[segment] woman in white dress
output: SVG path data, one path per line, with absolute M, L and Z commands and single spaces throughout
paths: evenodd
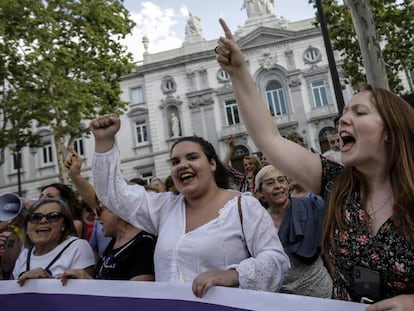
M 98 197 L 108 208 L 133 225 L 158 236 L 154 259 L 156 281 L 169 282 L 190 282 L 195 295 L 201 297 L 214 285 L 237 287 L 256 290 L 277 291 L 290 266 L 289 259 L 284 251 L 270 217 L 255 197 L 228 189 L 228 179 L 225 168 L 219 159 L 212 145 L 203 139 L 195 136 L 181 138 L 175 142 L 170 151 L 172 169 L 171 174 L 179 195 L 169 192 L 159 193 L 147 192 L 144 187 L 137 185 L 128 185 L 120 174 L 119 152 L 114 143 L 114 137 L 120 127 L 120 119 L 115 116 L 107 115 L 99 117 L 91 122 L 92 131 L 95 137 L 95 154 L 93 164 L 94 184 Z M 238 210 L 240 196 L 241 213 Z

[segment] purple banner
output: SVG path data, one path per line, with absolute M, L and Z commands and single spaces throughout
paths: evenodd
M 163 299 L 135 298 L 121 297 L 108 297 L 84 295 L 50 294 L 44 294 L 28 293 L 26 294 L 12 294 L 0 296 L 0 310 L 26 310 L 28 306 L 41 306 L 41 311 L 74 311 L 87 311 L 96 310 L 103 311 L 126 310 L 149 310 L 166 311 L 174 310 L 191 311 L 195 310 L 200 311 L 209 311 L 213 310 L 220 311 L 231 311 L 248 310 L 243 309 L 207 303 L 196 302 L 179 300 Z
M 14 311 L 30 309 L 35 311 L 39 310 L 46 311 L 91 311 L 95 310 L 108 311 L 151 310 L 214 311 L 252 310 L 271 311 L 295 311 L 299 310 L 314 311 L 326 310 L 333 311 L 365 311 L 366 305 L 342 301 L 276 293 L 238 289 L 240 288 L 212 287 L 202 299 L 194 296 L 191 290 L 191 284 L 176 284 L 155 282 L 116 281 L 94 280 L 69 280 L 66 286 L 62 286 L 60 280 L 52 279 L 40 279 L 38 280 L 28 280 L 22 288 L 14 281 L 0 281 L 0 311 Z

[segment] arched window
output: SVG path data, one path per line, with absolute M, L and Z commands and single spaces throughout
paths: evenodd
M 327 140 L 326 134 L 334 130 L 335 128 L 329 126 L 321 129 L 319 133 L 319 142 L 321 153 L 322 153 L 329 150 L 330 149 L 329 144 Z
M 268 106 L 272 116 L 278 115 L 282 115 L 287 113 L 285 96 L 284 91 L 282 85 L 277 81 L 271 81 L 267 84 L 266 89 L 266 97 Z

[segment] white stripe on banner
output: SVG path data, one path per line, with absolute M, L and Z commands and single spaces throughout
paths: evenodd
M 62 286 L 59 280 L 51 279 L 41 279 L 39 280 L 28 280 L 22 288 L 14 281 L 0 281 L 0 311 L 7 311 L 25 310 L 29 308 L 33 310 L 52 311 L 56 310 L 63 311 L 94 311 L 151 310 L 155 311 L 164 310 L 192 310 L 213 311 L 248 310 L 295 311 L 299 310 L 314 311 L 326 310 L 345 311 L 363 311 L 367 306 L 363 304 L 342 301 L 301 296 L 222 287 L 212 287 L 203 298 L 197 298 L 192 293 L 190 284 L 176 284 L 156 282 L 117 281 L 95 280 L 69 280 L 67 286 Z

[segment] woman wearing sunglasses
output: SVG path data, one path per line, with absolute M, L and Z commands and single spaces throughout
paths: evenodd
M 75 237 L 75 230 L 71 213 L 68 206 L 63 201 L 56 199 L 45 199 L 37 201 L 30 206 L 24 221 L 23 227 L 24 231 L 26 248 L 22 250 L 16 262 L 13 272 L 14 279 L 18 279 L 18 283 L 22 286 L 27 279 L 48 278 L 55 278 L 64 272 L 70 269 L 85 269 L 89 274 L 93 274 L 95 262 L 93 252 L 89 244 L 86 240 Z

